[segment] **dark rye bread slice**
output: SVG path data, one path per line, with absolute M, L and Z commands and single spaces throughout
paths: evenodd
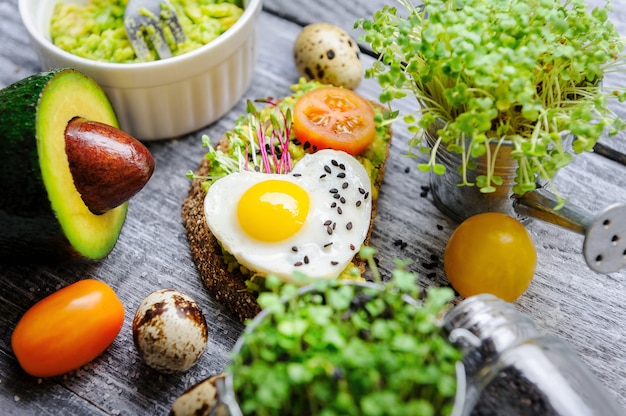
M 222 256 L 222 250 L 220 245 L 209 229 L 204 216 L 204 205 L 205 193 L 202 188 L 202 179 L 194 179 L 182 206 L 182 219 L 188 239 L 193 260 L 196 266 L 202 281 L 216 300 L 226 307 L 234 316 L 242 322 L 255 317 L 261 310 L 255 295 L 248 290 L 245 283 L 246 277 L 238 270 L 228 271 L 228 267 Z M 388 140 L 384 159 L 378 170 L 378 174 L 372 186 L 379 189 L 383 182 L 386 160 L 389 154 L 391 140 Z M 208 176 L 210 168 L 207 159 L 203 158 L 196 172 L 197 177 L 203 177 Z M 375 198 L 372 202 L 372 211 L 368 233 L 364 244 L 368 244 L 370 239 L 377 207 Z M 357 255 L 353 258 L 353 262 L 360 270 L 362 274 L 365 270 L 366 262 Z M 227 139 L 223 138 L 215 147 L 225 152 L 228 145 Z M 389 135 L 391 139 L 391 129 Z

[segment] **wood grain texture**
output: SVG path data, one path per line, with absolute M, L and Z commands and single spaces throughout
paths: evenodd
M 245 110 L 245 98 L 279 97 L 288 93 L 297 76 L 291 53 L 292 44 L 303 24 L 316 21 L 330 21 L 348 29 L 357 17 L 370 13 L 384 3 L 380 0 L 296 2 L 289 0 L 266 0 L 259 28 L 259 56 L 252 85 L 239 104 L 219 121 L 185 137 L 147 144 L 156 161 L 156 168 L 150 183 L 131 201 L 127 220 L 118 243 L 110 256 L 97 264 L 27 265 L 0 265 L 0 415 L 114 415 L 167 414 L 176 397 L 193 384 L 224 369 L 231 349 L 242 328 L 241 324 L 224 310 L 204 287 L 193 264 L 181 219 L 180 208 L 190 184 L 184 173 L 196 168 L 204 152 L 200 137 L 207 133 L 214 141 L 233 125 L 235 118 Z M 529 289 L 515 304 L 519 309 L 530 314 L 542 331 L 564 338 L 595 373 L 621 404 L 626 406 L 626 324 L 623 301 L 626 291 L 626 270 L 606 276 L 589 271 L 581 255 L 583 236 L 534 220 L 527 225 L 538 250 L 537 274 Z M 21 315 L 38 300 L 69 283 L 88 277 L 100 279 L 114 287 L 126 308 L 126 319 L 120 335 L 105 353 L 88 365 L 65 376 L 39 379 L 25 375 L 14 358 L 10 344 L 11 333 Z M 372 235 L 372 245 L 378 248 L 381 273 L 388 276 L 396 258 L 412 259 L 411 269 L 421 274 L 423 286 L 447 284 L 441 262 L 445 245 L 456 225 L 437 211 L 430 195 L 420 196 L 422 186 L 428 186 L 428 178 L 416 170 L 416 160 L 407 157 L 409 136 L 403 125 L 394 125 L 394 137 L 385 179 L 378 203 L 378 215 Z M 131 322 L 139 302 L 152 291 L 168 286 L 192 295 L 204 311 L 210 328 L 207 350 L 200 362 L 187 373 L 175 375 L 161 375 L 142 364 L 132 343 Z M 626 167 L 595 154 L 585 154 L 559 175 L 557 182 L 563 193 L 574 203 L 595 213 L 615 201 L 626 202 Z M 20 21 L 16 0 L 1 0 L 0 5 L 0 88 L 41 70 Z M 366 79 L 357 90 L 367 98 L 376 99 L 379 93 L 378 85 Z M 408 98 L 397 104 L 400 110 L 409 111 L 415 103 Z M 613 2 L 623 17 L 626 0 Z M 626 149 L 621 135 L 616 146 Z M 365 65 L 371 64 L 371 58 L 364 57 Z

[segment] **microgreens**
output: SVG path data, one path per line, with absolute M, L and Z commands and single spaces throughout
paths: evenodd
M 537 175 L 552 185 L 551 180 L 559 169 L 569 164 L 574 154 L 592 150 L 598 139 L 605 133 L 613 136 L 626 125 L 608 106 L 610 98 L 626 99 L 626 90 L 601 85 L 606 74 L 624 69 L 624 43 L 608 16 L 610 5 L 588 11 L 585 0 L 425 0 L 419 8 L 409 0 L 396 0 L 404 10 L 386 5 L 370 19 L 359 19 L 354 25 L 366 30 L 362 37 L 380 57 L 366 72 L 366 77 L 377 79 L 383 90 L 379 101 L 389 104 L 394 100 L 410 95 L 415 97 L 420 108 L 416 111 L 402 116 L 413 135 L 409 146 L 429 156 L 427 162 L 417 165 L 422 170 L 442 174 L 446 170 L 434 157 L 441 148 L 462 155 L 462 186 L 479 186 L 482 192 L 494 192 L 502 179 L 493 173 L 499 147 L 507 142 L 513 145 L 513 158 L 517 161 L 516 183 L 512 191 L 519 194 L 535 189 Z M 489 170 L 472 184 L 467 178 L 467 171 L 474 168 L 476 158 L 485 156 Z M 424 134 L 430 129 L 436 132 L 436 141 L 430 145 L 423 144 Z M 566 135 L 574 135 L 571 146 L 565 140 Z
M 441 323 L 442 315 L 453 296 L 452 289 L 432 287 L 425 291 L 421 290 L 415 274 L 405 270 L 406 262 L 398 262 L 391 279 L 383 284 L 373 261 L 375 250 L 365 247 L 359 254 L 368 260 L 378 284 L 368 286 L 318 278 L 305 291 L 298 285 L 285 284 L 269 276 L 267 283 L 268 291 L 258 296 L 267 316 L 248 324 L 240 350 L 234 352 L 228 371 L 232 376 L 237 400 L 244 414 L 268 415 L 272 414 L 369 415 L 396 414 L 445 414 L 450 413 L 456 391 L 456 364 L 461 358 L 460 351 L 448 342 Z
M 259 145 L 262 161 L 261 165 L 265 173 L 288 173 L 292 168 L 292 162 L 288 148 L 291 135 L 291 128 L 292 124 L 291 109 L 287 109 L 285 114 L 278 105 L 270 100 L 262 100 L 273 108 L 278 109 L 278 118 L 276 113 L 271 113 L 268 121 L 264 123 L 258 120 L 257 116 L 258 112 L 255 106 L 249 100 L 247 111 L 251 118 L 250 122 L 249 131 L 253 131 L 254 126 L 256 126 L 256 138 Z
M 243 171 L 254 171 L 266 173 L 288 173 L 293 168 L 289 147 L 292 131 L 292 113 L 290 108 L 283 109 L 280 105 L 270 99 L 260 99 L 255 101 L 267 105 L 259 110 L 251 100 L 247 101 L 246 113 L 237 120 L 235 128 L 231 131 L 226 132 L 226 138 L 228 142 L 228 152 L 216 149 L 207 135 L 202 136 L 203 146 L 209 148 L 205 158 L 209 161 L 211 175 L 203 178 L 207 187 L 210 182 L 232 173 Z M 186 176 L 191 179 L 197 178 L 193 172 L 189 171 Z

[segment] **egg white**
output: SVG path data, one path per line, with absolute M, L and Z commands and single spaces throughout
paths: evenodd
M 345 152 L 327 149 L 304 156 L 289 174 L 272 174 L 244 171 L 228 175 L 213 183 L 207 193 L 204 203 L 205 216 L 209 229 L 227 251 L 243 266 L 262 275 L 274 275 L 289 281 L 297 270 L 311 278 L 336 278 L 343 271 L 360 248 L 368 233 L 372 209 L 371 182 L 365 169 L 355 158 Z M 242 230 L 237 217 L 237 206 L 242 195 L 250 187 L 258 182 L 272 179 L 280 179 L 298 184 L 309 194 L 310 202 L 309 212 L 303 225 L 298 232 L 284 240 L 276 242 L 263 242 L 250 237 Z

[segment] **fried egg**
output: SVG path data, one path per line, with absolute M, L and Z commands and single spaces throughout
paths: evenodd
M 244 171 L 228 175 L 214 182 L 208 190 L 204 203 L 205 216 L 209 229 L 227 251 L 233 255 L 240 264 L 252 271 L 265 275 L 272 274 L 289 281 L 297 270 L 310 278 L 336 278 L 348 265 L 363 243 L 368 233 L 372 208 L 370 179 L 364 167 L 353 157 L 345 152 L 328 149 L 305 155 L 289 174 L 275 174 Z

